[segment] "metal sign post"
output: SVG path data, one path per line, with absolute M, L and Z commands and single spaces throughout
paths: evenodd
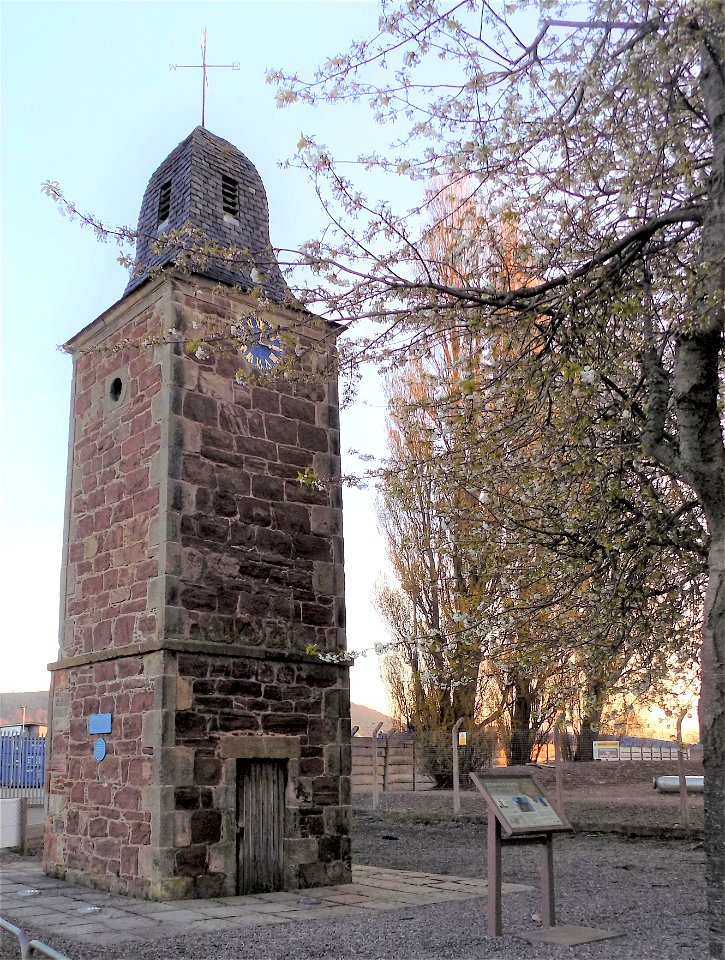
M 685 830 L 689 831 L 690 826 L 687 787 L 684 762 L 684 745 L 682 741 L 682 723 L 687 713 L 687 709 L 682 709 L 679 714 L 677 720 L 677 754 L 679 785 L 679 792 L 681 816 L 682 823 Z
M 453 793 L 453 803 L 454 815 L 460 814 L 460 795 L 459 772 L 459 768 L 458 745 L 459 747 L 458 732 L 465 718 L 459 718 L 453 727 L 452 734 L 452 771 Z
M 502 935 L 502 882 L 501 859 L 501 824 L 496 816 L 487 816 L 487 931 L 489 936 L 498 937 Z
M 377 746 L 378 734 L 384 723 L 380 722 L 373 728 L 372 735 L 372 805 L 373 809 L 377 809 L 379 798 L 378 769 L 378 759 Z

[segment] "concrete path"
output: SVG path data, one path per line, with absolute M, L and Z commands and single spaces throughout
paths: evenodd
M 216 931 L 233 932 L 260 925 L 300 922 L 394 909 L 422 907 L 428 904 L 485 897 L 487 885 L 485 880 L 354 865 L 352 884 L 251 896 L 165 902 L 137 900 L 89 889 L 46 877 L 37 862 L 17 861 L 0 866 L 0 915 L 33 935 L 40 929 L 43 937 L 52 947 L 52 935 L 100 945 L 149 940 Z M 532 890 L 529 886 L 503 883 L 504 894 Z

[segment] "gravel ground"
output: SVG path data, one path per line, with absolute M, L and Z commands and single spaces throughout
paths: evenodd
M 504 895 L 504 937 L 495 940 L 485 937 L 485 906 L 482 900 L 410 908 L 370 915 L 252 929 L 236 935 L 221 933 L 109 949 L 54 939 L 52 945 L 74 960 L 153 960 L 212 960 L 222 956 L 231 960 L 271 960 L 292 957 L 296 960 L 384 960 L 540 960 L 571 955 L 570 948 L 528 943 L 513 936 L 513 932 L 537 929 L 530 916 L 537 908 L 536 892 Z M 704 860 L 700 842 L 690 840 L 626 839 L 617 836 L 580 834 L 558 837 L 554 843 L 558 922 L 617 930 L 624 936 L 574 948 L 577 957 L 613 960 L 706 960 L 706 919 L 704 903 Z M 458 822 L 436 815 L 357 811 L 353 850 L 355 862 L 480 878 L 485 872 L 485 826 L 470 819 Z M 535 849 L 518 847 L 504 850 L 504 881 L 537 885 Z M 0 959 L 18 957 L 5 941 L 0 941 Z

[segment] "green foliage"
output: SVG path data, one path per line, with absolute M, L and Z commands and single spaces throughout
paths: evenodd
M 306 467 L 302 470 L 298 471 L 296 478 L 299 483 L 313 489 L 323 489 L 324 486 L 318 474 L 310 467 Z

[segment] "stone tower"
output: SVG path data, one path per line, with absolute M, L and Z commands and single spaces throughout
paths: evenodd
M 334 350 L 334 330 L 295 306 L 270 248 L 266 194 L 256 169 L 234 146 L 199 127 L 171 153 L 150 179 L 140 212 L 137 268 L 122 298 L 68 342 L 74 363 L 61 604 L 60 653 L 52 675 L 45 872 L 116 892 L 155 899 L 216 896 L 344 882 L 350 880 L 350 736 L 348 671 L 345 662 L 325 662 L 304 652 L 309 644 L 337 654 L 345 650 L 343 562 L 337 387 L 328 374 L 315 375 L 313 367 Z M 215 256 L 204 260 L 186 253 L 188 236 L 215 246 Z M 302 375 L 274 378 L 274 364 L 290 355 Z M 213 339 L 195 344 L 196 331 L 213 331 Z M 174 245 L 153 243 L 169 232 Z

